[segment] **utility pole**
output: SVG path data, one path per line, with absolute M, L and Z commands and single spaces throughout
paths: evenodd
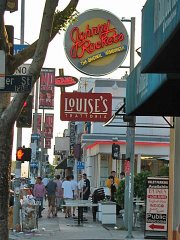
M 127 132 L 127 143 L 126 154 L 126 158 L 128 157 L 130 160 L 130 175 L 126 177 L 125 184 L 128 184 L 125 188 L 125 226 L 128 227 L 128 234 L 126 238 L 133 238 L 132 234 L 133 222 L 133 206 L 134 186 L 134 153 L 135 133 L 135 124 L 136 118 L 132 117 L 128 123 Z M 133 16 L 131 19 L 131 33 L 130 52 L 130 74 L 134 68 L 134 60 L 135 40 L 135 19 Z
M 16 170 L 15 174 L 14 191 L 14 200 L 13 217 L 13 223 L 14 229 L 18 226 L 20 225 L 20 186 L 21 168 L 21 161 L 16 161 Z M 21 18 L 20 39 L 20 44 L 24 44 L 24 30 L 25 6 L 25 0 L 21 0 Z M 17 128 L 17 148 L 22 146 L 22 128 Z

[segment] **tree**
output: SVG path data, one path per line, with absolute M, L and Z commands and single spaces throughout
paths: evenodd
M 75 15 L 75 10 L 79 0 L 71 0 L 67 7 L 61 12 L 55 10 L 58 4 L 58 0 L 46 0 L 40 32 L 39 39 L 24 50 L 16 55 L 12 56 L 9 51 L 10 47 L 8 40 L 8 36 L 6 30 L 4 22 L 4 15 L 6 4 L 6 0 L 0 0 L 0 45 L 1 49 L 5 51 L 6 57 L 6 75 L 13 74 L 17 67 L 22 64 L 33 56 L 33 60 L 29 69 L 29 74 L 32 75 L 33 81 L 33 86 L 38 78 L 45 59 L 48 46 L 49 42 L 55 37 L 58 32 L 64 28 Z M 12 150 L 13 140 L 13 132 L 14 124 L 16 120 L 22 109 L 24 101 L 26 100 L 29 94 L 25 93 L 18 94 L 18 92 L 14 97 L 12 102 L 10 98 L 10 93 L 0 93 L 0 240 L 8 239 L 8 216 L 9 194 L 9 189 L 11 169 Z

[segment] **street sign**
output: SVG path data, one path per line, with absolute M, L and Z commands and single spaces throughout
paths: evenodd
M 28 75 L 6 75 L 5 78 L 5 84 L 4 86 L 0 86 L 0 91 L 5 92 L 14 92 L 18 93 L 31 92 L 32 80 L 32 76 Z
M 14 44 L 14 55 L 22 51 L 23 50 L 29 46 L 26 44 Z
M 28 71 L 30 66 L 30 64 L 23 64 L 19 66 L 15 72 L 14 75 L 28 75 Z
M 77 161 L 77 169 L 80 170 L 84 169 L 85 167 L 85 162 Z
M 35 140 L 39 140 L 40 138 L 40 134 L 36 133 L 32 133 L 34 134 L 31 134 L 31 141 L 33 144 Z

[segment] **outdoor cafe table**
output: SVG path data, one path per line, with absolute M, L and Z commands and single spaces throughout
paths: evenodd
M 61 206 L 68 207 L 78 207 L 78 224 L 79 226 L 82 222 L 83 224 L 83 208 L 86 207 L 98 206 L 98 204 L 96 203 L 92 203 L 91 201 L 87 200 L 73 200 L 67 199 L 69 200 L 65 200 L 65 204 Z

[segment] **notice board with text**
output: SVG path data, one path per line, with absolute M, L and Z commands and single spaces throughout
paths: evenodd
M 146 205 L 146 214 L 145 233 L 145 237 L 151 236 L 152 237 L 162 238 L 167 236 L 168 220 L 168 207 L 169 183 L 169 179 L 165 177 L 148 177 L 147 180 L 147 184 Z

